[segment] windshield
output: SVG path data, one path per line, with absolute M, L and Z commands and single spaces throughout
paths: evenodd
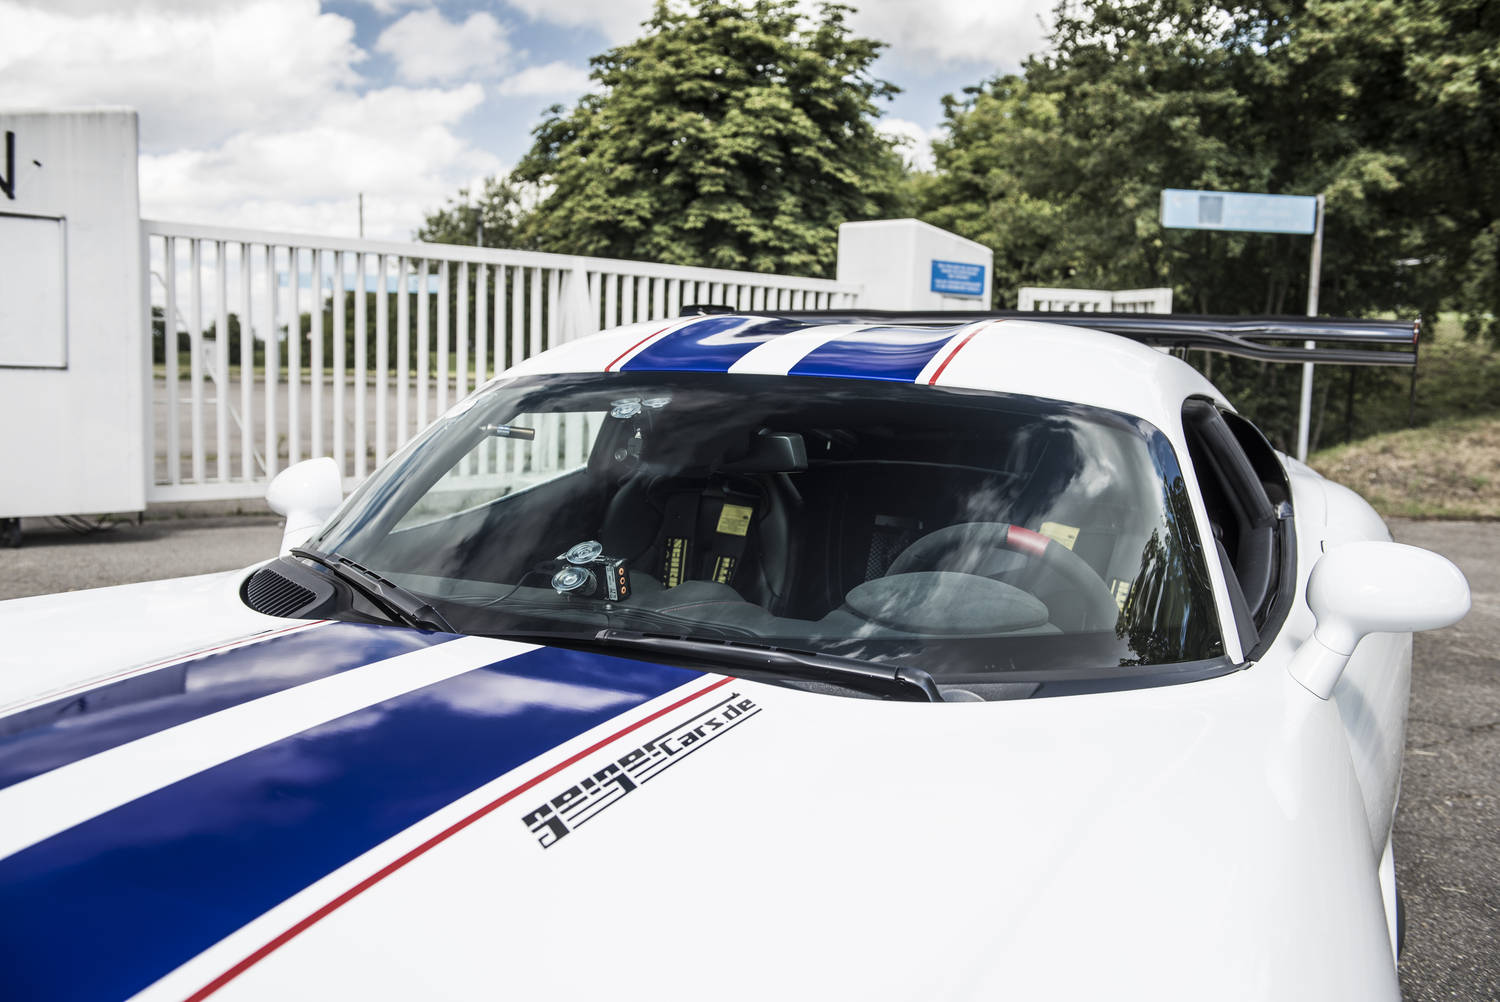
M 362 487 L 311 546 L 342 554 L 430 601 L 462 632 L 592 638 L 606 629 L 718 641 L 920 666 L 946 684 L 1108 678 L 1135 668 L 1201 662 L 1224 654 L 1203 561 L 1176 459 L 1164 436 L 1144 422 L 1107 411 L 1019 396 L 870 381 L 683 373 L 606 373 L 522 378 L 484 388 L 445 417 Z

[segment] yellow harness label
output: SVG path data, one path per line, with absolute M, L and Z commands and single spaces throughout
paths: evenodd
M 670 589 L 682 583 L 687 545 L 687 539 L 679 537 L 675 537 L 667 539 L 665 565 L 663 577 L 663 584 Z
M 735 557 L 722 555 L 716 559 L 713 578 L 716 582 L 728 585 L 731 581 L 735 565 Z
M 1060 543 L 1069 549 L 1073 549 L 1080 531 L 1080 528 L 1053 522 L 1043 522 L 1040 526 L 1038 532 Z
M 753 508 L 745 506 L 736 505 L 725 503 L 722 508 L 718 521 L 716 530 L 718 533 L 743 537 L 747 535 L 753 513 Z

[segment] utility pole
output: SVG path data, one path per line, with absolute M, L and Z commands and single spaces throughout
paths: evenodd
M 1313 236 L 1306 315 L 1311 318 L 1318 316 L 1319 293 L 1324 222 L 1325 195 L 1319 194 L 1316 198 L 1315 228 Z M 1297 459 L 1304 462 L 1308 453 L 1310 430 L 1310 414 L 1313 384 L 1314 364 L 1306 361 L 1303 366 L 1298 428 Z M 1306 341 L 1303 346 L 1310 350 L 1316 347 L 1315 341 Z

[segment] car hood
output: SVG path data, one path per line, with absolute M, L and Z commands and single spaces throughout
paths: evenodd
M 6 641 L 0 648 L 0 716 L 22 706 L 196 651 L 290 625 L 289 621 L 265 616 L 246 607 L 238 598 L 238 588 L 251 569 L 0 601 L 0 634 Z
M 1312 718 L 1269 741 L 1254 714 L 1275 692 L 1247 672 L 1182 687 L 1004 703 L 902 704 L 814 694 L 679 667 L 504 641 L 353 624 L 277 622 L 277 629 L 25 703 L 0 724 L 0 970 L 14 998 L 245 998 L 322 996 L 464 998 L 510 991 L 571 997 L 652 998 L 704 991 L 732 999 L 781 995 L 884 999 L 1012 997 L 1381 998 L 1395 976 L 1363 962 L 1385 940 L 1371 860 L 1351 860 L 1346 847 L 1361 844 L 1357 786 Z

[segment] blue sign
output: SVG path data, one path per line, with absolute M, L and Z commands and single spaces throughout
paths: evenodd
M 1163 189 L 1161 199 L 1161 222 L 1164 227 L 1259 232 L 1287 233 L 1310 235 L 1316 231 L 1317 197 L 1169 189 Z
M 984 291 L 986 265 L 937 260 L 931 260 L 931 291 L 947 295 L 983 297 Z

